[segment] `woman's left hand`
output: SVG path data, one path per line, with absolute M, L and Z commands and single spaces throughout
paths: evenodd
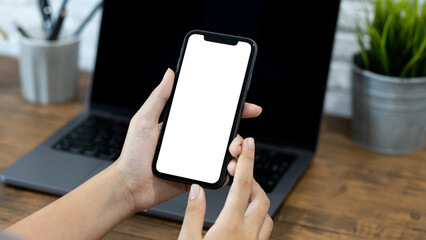
M 171 93 L 174 79 L 174 72 L 170 69 L 168 69 L 161 82 L 151 94 L 143 105 L 131 120 L 125 142 L 120 157 L 111 167 L 115 168 L 117 173 L 122 180 L 128 191 L 133 201 L 135 213 L 147 209 L 172 198 L 189 190 L 189 186 L 184 184 L 161 179 L 153 175 L 152 170 L 152 163 L 161 127 L 158 123 L 160 115 Z M 262 108 L 254 104 L 245 103 L 242 118 L 252 118 L 260 115 Z M 237 137 L 232 143 L 230 147 L 231 153 L 234 157 L 239 155 L 238 149 L 242 142 L 242 137 Z M 236 162 L 231 162 L 233 167 Z

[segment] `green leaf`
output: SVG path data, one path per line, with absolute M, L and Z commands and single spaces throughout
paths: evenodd
M 389 75 L 390 73 L 388 57 L 386 46 L 387 42 L 388 39 L 387 39 L 390 27 L 393 22 L 394 16 L 392 15 L 386 19 L 386 22 L 383 29 L 382 34 L 380 41 L 380 51 L 382 63 L 383 71 L 386 75 Z
M 371 0 L 374 18 L 370 18 L 367 11 L 365 25 L 367 39 L 359 26 L 354 30 L 365 67 L 369 70 L 377 73 L 394 76 L 417 77 L 426 75 L 426 48 L 425 44 L 426 34 L 426 1 L 412 0 Z
M 410 69 L 411 68 L 415 67 L 416 62 L 417 62 L 425 55 L 426 51 L 426 38 L 424 38 L 421 46 L 419 50 L 415 56 L 409 61 L 403 69 L 400 76 L 403 77 L 407 77 L 407 73 Z M 425 67 L 424 65 L 423 67 Z M 412 77 L 414 77 L 413 75 Z
M 362 59 L 363 60 L 364 68 L 368 70 L 370 69 L 370 65 L 368 57 L 367 52 L 364 41 L 364 35 L 360 28 L 358 28 L 355 30 L 357 35 L 357 40 L 360 46 Z

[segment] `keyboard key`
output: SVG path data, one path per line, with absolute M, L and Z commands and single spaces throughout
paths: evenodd
M 104 119 L 99 117 L 91 116 L 72 130 L 59 141 L 52 146 L 53 149 L 58 150 L 65 151 L 76 154 L 82 154 L 86 156 L 95 157 L 107 160 L 116 160 L 121 152 L 122 145 L 123 146 L 128 127 L 128 123 L 115 121 L 110 119 Z
M 293 155 L 281 152 L 275 151 L 257 150 L 255 158 L 254 177 L 264 190 L 266 192 L 271 192 L 290 166 L 294 160 L 295 156 Z
M 264 150 L 257 148 L 255 155 L 254 172 L 253 174 L 256 181 L 258 182 L 265 192 L 272 192 L 275 187 L 286 172 L 293 162 L 295 158 L 295 156 L 291 154 L 275 151 L 270 151 Z M 228 184 L 228 185 L 232 185 L 232 176 Z

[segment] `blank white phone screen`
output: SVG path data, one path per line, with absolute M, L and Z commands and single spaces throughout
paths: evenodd
M 249 43 L 240 41 L 235 45 L 224 44 L 205 40 L 203 35 L 193 34 L 189 38 L 182 62 L 178 80 L 168 119 L 156 165 L 158 171 L 164 173 L 210 183 L 214 183 L 219 180 L 224 158 L 228 147 L 228 142 L 237 108 L 250 55 L 251 47 Z

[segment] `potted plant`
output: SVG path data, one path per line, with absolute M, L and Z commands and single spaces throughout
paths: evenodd
M 415 151 L 423 147 L 426 130 L 426 3 L 420 4 L 418 0 L 372 0 L 373 6 L 373 20 L 367 15 L 364 28 L 358 25 L 355 30 L 360 48 L 360 51 L 353 56 L 352 69 L 352 98 L 353 102 L 352 135 L 353 140 L 370 151 L 388 154 L 401 154 Z

